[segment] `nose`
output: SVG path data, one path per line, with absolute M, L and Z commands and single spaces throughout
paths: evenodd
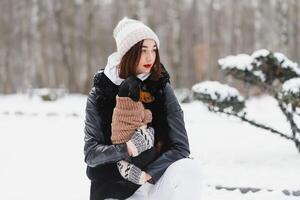
M 154 60 L 155 56 L 155 54 L 150 51 L 150 52 L 147 53 L 146 58 L 147 63 L 148 62 L 152 62 Z

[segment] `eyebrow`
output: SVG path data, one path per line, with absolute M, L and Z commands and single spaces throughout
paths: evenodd
M 148 48 L 148 46 L 142 45 L 142 48 Z M 154 45 L 153 48 L 157 48 L 157 45 Z

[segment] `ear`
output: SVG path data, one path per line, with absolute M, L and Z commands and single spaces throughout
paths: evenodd
M 137 102 L 138 100 L 139 102 L 140 96 L 140 89 L 138 85 L 134 84 L 132 85 L 130 85 L 129 92 L 129 96 L 132 100 Z
M 129 85 L 128 83 L 124 81 L 124 83 L 123 81 L 119 88 L 118 96 L 121 97 L 128 97 L 129 95 Z
M 130 76 L 126 81 L 128 82 L 129 88 L 129 94 L 130 92 L 129 96 L 132 100 L 137 102 L 138 100 L 139 102 L 140 96 L 140 89 L 142 81 L 138 78 L 135 76 Z

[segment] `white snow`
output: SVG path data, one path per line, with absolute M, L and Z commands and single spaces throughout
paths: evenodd
M 1 160 L 0 171 L 0 199 L 9 200 L 29 199 L 34 200 L 68 200 L 80 200 L 89 198 L 89 181 L 85 174 L 85 164 L 83 160 L 84 116 L 86 97 L 82 95 L 71 95 L 54 102 L 43 102 L 38 99 L 30 99 L 21 95 L 11 95 L 9 96 L 0 96 L 0 156 Z M 241 122 L 235 118 L 229 117 L 208 112 L 205 106 L 197 101 L 187 104 L 182 104 L 185 116 L 185 121 L 193 157 L 201 162 L 203 178 L 203 199 L 208 200 L 287 200 L 299 199 L 300 197 L 289 197 L 280 192 L 284 189 L 293 190 L 300 190 L 300 155 L 292 143 L 273 134 Z M 289 132 L 288 125 L 276 105 L 276 101 L 270 97 L 264 97 L 247 100 L 247 110 L 250 116 L 266 123 L 284 132 Z M 263 188 L 261 192 L 242 194 L 238 191 L 215 190 L 216 185 L 228 187 L 254 187 Z M 55 115 L 48 115 L 48 113 L 58 113 Z M 269 193 L 267 189 L 274 189 Z
M 274 54 L 274 55 L 278 60 L 281 64 L 281 67 L 284 68 L 289 68 L 296 73 L 296 74 L 300 76 L 300 68 L 297 63 L 292 61 L 285 56 L 284 54 L 277 52 L 275 53 Z
M 209 95 L 214 100 L 221 102 L 227 100 L 228 100 L 233 97 L 236 97 L 239 101 L 243 101 L 245 99 L 239 94 L 238 90 L 225 84 L 221 84 L 220 82 L 214 81 L 205 81 L 196 84 L 192 87 L 192 91 L 196 93 L 201 93 Z
M 240 54 L 236 56 L 228 56 L 224 58 L 218 60 L 218 62 L 222 69 L 223 69 L 230 68 L 228 69 L 236 68 L 243 71 L 246 70 L 251 71 L 253 67 L 251 64 L 252 60 L 253 60 L 252 57 L 246 54 Z
M 266 80 L 266 76 L 265 75 L 262 71 L 258 70 L 254 70 L 256 71 L 253 71 L 253 74 L 261 80 L 264 81 Z
M 271 52 L 265 49 L 258 49 L 260 50 L 256 50 L 256 51 L 252 53 L 251 57 L 253 58 L 264 57 L 268 56 L 270 53 Z
M 47 116 L 53 114 L 64 116 L 70 116 L 76 114 L 82 113 L 85 109 L 81 106 L 85 103 L 86 96 L 82 95 L 71 95 L 66 98 L 61 98 L 58 100 L 53 102 L 51 101 L 43 101 L 39 96 L 35 95 L 30 96 L 20 95 L 0 95 L 0 112 L 7 112 L 11 114 L 17 113 L 22 114 L 22 113 L 27 116 L 37 116 L 35 115 L 43 116 Z
M 285 82 L 284 83 L 282 86 L 282 91 L 285 93 L 287 93 L 300 94 L 300 78 L 293 78 Z
M 257 69 L 253 70 L 253 65 L 251 64 L 256 63 L 258 66 L 261 63 L 256 60 L 253 59 L 256 57 L 252 57 L 254 56 L 258 56 L 265 55 L 267 50 L 259 50 L 255 52 L 250 56 L 246 54 L 239 54 L 235 56 L 231 55 L 224 58 L 218 60 L 218 62 L 221 67 L 221 69 L 225 70 L 228 69 L 232 69 L 236 68 L 238 70 L 243 71 L 247 71 L 252 72 L 254 76 L 258 77 L 260 80 L 265 81 L 265 76 L 263 72 L 261 70 Z

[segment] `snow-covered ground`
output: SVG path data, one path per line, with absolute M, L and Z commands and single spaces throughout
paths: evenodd
M 71 95 L 55 102 L 43 102 L 36 98 L 30 99 L 25 96 L 19 95 L 0 96 L 0 156 L 1 160 L 0 169 L 0 199 L 7 200 L 27 199 L 34 200 L 68 200 L 77 200 L 88 199 L 89 193 L 89 181 L 85 174 L 85 165 L 83 159 L 83 146 L 84 110 L 87 96 L 79 95 Z M 199 102 L 194 102 L 182 105 L 185 115 L 186 128 L 188 132 L 193 157 L 201 162 L 203 178 L 203 199 L 208 200 L 265 200 L 300 199 L 300 196 L 287 196 L 281 191 L 286 189 L 290 192 L 300 191 L 300 155 L 292 144 L 284 139 L 270 133 L 251 126 L 236 119 L 208 112 L 206 108 Z M 288 132 L 288 127 L 283 116 L 279 112 L 273 99 L 268 97 L 253 99 L 247 102 L 250 115 L 280 130 Z M 223 189 L 219 190 L 215 187 L 261 188 L 260 192 L 243 194 L 238 190 L 230 191 Z

